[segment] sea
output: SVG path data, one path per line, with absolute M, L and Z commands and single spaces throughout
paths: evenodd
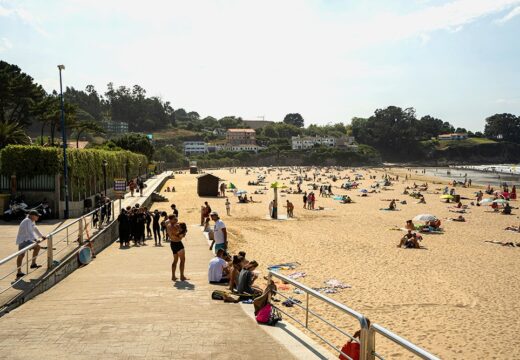
M 463 182 L 465 178 L 471 179 L 473 184 L 499 186 L 505 183 L 509 185 L 520 185 L 520 164 L 499 164 L 497 165 L 465 165 L 445 167 L 426 168 L 422 168 L 425 172 L 426 175 L 440 177 L 445 179 L 461 181 Z M 420 172 L 421 168 L 416 169 Z

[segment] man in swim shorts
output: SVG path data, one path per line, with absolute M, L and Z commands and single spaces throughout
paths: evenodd
M 180 260 L 179 268 L 180 272 L 180 281 L 190 280 L 184 276 L 185 260 L 185 252 L 182 240 L 185 236 L 187 231 L 185 224 L 181 223 L 181 224 L 178 223 L 178 219 L 173 214 L 168 216 L 169 221 L 166 227 L 167 232 L 170 239 L 171 240 L 170 245 L 174 258 L 172 265 L 172 281 L 178 281 L 175 274 L 178 261 Z

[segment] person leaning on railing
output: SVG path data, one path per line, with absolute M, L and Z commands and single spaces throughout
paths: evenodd
M 20 224 L 16 240 L 16 244 L 18 245 L 18 249 L 21 250 L 35 243 L 36 243 L 33 249 L 32 263 L 30 267 L 32 269 L 36 269 L 42 266 L 36 263 L 36 259 L 41 246 L 37 244 L 41 241 L 37 239 L 42 237 L 42 241 L 47 239 L 45 236 L 41 234 L 35 223 L 38 219 L 40 215 L 36 210 L 31 210 L 28 215 Z M 26 275 L 21 270 L 23 259 L 25 255 L 25 251 L 17 257 L 17 278 L 20 278 Z

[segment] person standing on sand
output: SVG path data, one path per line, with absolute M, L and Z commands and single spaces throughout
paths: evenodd
M 307 202 L 308 198 L 307 196 L 307 192 L 304 192 L 303 199 L 303 208 L 306 209 Z
M 226 207 L 226 211 L 228 216 L 231 216 L 230 211 L 230 202 L 228 198 L 226 198 L 225 207 Z
M 179 268 L 180 272 L 180 280 L 183 281 L 190 280 L 184 275 L 185 263 L 185 252 L 182 240 L 185 236 L 187 232 L 186 225 L 181 223 L 181 224 L 178 223 L 178 219 L 173 215 L 168 216 L 169 221 L 166 227 L 168 235 L 171 241 L 170 245 L 174 258 L 172 265 L 172 281 L 178 281 L 175 274 L 178 261 L 180 260 Z

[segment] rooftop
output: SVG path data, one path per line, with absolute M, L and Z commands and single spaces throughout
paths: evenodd
M 242 132 L 255 133 L 255 130 L 253 129 L 249 129 L 245 128 L 243 129 L 229 129 L 226 131 L 231 132 Z

